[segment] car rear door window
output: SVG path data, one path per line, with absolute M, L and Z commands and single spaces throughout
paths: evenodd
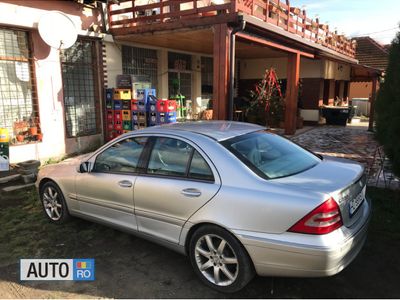
M 147 137 L 138 137 L 134 138 L 128 138 L 117 142 L 110 147 L 105 150 L 97 156 L 96 160 L 94 165 L 93 172 L 114 173 L 136 173 L 140 157 L 148 139 Z
M 200 154 L 198 151 L 195 151 L 193 155 L 189 172 L 189 177 L 195 179 L 210 181 L 214 181 L 213 173 L 212 172 L 209 166 L 205 160 Z
M 176 177 L 186 177 L 187 173 L 187 168 L 191 158 L 194 148 L 187 143 L 183 141 L 177 139 L 162 137 L 158 137 L 155 142 L 150 156 L 147 172 L 149 174 L 166 175 Z

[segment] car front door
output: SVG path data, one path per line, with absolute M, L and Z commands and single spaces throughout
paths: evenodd
M 137 176 L 137 170 L 141 155 L 148 139 L 147 137 L 130 137 L 116 142 L 91 159 L 92 167 L 89 172 L 81 173 L 76 177 L 76 193 L 81 213 L 87 216 L 128 229 L 137 230 L 137 223 L 134 212 L 133 190 Z
M 220 187 L 220 180 L 217 172 L 208 157 L 196 146 L 189 141 L 168 137 L 153 137 L 151 142 L 152 148 L 148 155 L 148 161 L 144 173 L 137 177 L 134 189 L 135 213 L 137 218 L 139 231 L 177 244 L 183 226 L 190 216 L 216 195 Z

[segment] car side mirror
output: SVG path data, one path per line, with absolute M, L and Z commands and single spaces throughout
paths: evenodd
M 81 173 L 87 173 L 89 170 L 89 162 L 85 161 L 87 162 L 83 162 L 79 165 L 78 172 Z

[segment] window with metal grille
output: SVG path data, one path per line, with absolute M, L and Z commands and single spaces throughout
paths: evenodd
M 191 70 L 191 55 L 179 53 L 172 52 L 168 52 L 168 69 L 172 69 L 177 71 L 179 70 L 180 71 L 187 70 L 187 71 Z
M 18 143 L 33 141 L 37 141 L 37 136 L 31 135 L 28 130 L 29 127 L 39 125 L 37 100 L 34 85 L 34 81 L 31 52 L 29 45 L 29 37 L 28 32 L 19 30 L 0 28 L 0 128 L 7 128 L 12 136 L 22 136 Z M 12 139 L 11 143 L 17 143 L 17 140 Z
M 66 126 L 66 131 L 67 137 L 72 137 L 92 135 L 98 133 L 100 128 L 99 107 L 100 101 L 98 91 L 98 65 L 96 41 L 83 39 L 78 39 L 76 43 L 71 47 L 65 50 L 61 51 L 61 60 L 63 84 L 64 103 Z
M 157 88 L 157 50 L 134 47 L 122 45 L 122 62 L 123 74 L 135 75 L 140 78 L 144 78 L 152 84 L 152 88 Z

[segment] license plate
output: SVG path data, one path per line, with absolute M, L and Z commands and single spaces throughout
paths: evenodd
M 365 198 L 366 187 L 364 187 L 362 191 L 354 198 L 349 202 L 349 207 L 350 217 L 352 217 L 358 209 L 363 202 Z

